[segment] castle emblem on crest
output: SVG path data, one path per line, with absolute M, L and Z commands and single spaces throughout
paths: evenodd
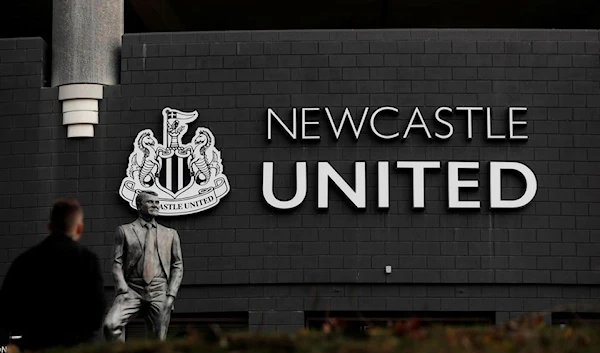
M 145 129 L 139 132 L 133 143 L 134 148 L 129 158 L 129 164 L 119 190 L 121 197 L 129 203 L 132 208 L 136 209 L 135 200 L 136 194 L 143 190 L 154 191 L 158 193 L 160 201 L 160 215 L 172 216 L 197 213 L 217 205 L 230 189 L 228 179 L 223 173 L 223 167 L 220 153 L 215 146 L 215 139 L 211 131 L 204 127 L 198 127 L 188 144 L 181 140 L 188 130 L 188 125 L 197 119 L 198 111 L 184 112 L 167 107 L 162 110 L 163 122 L 163 144 L 159 143 L 151 129 Z

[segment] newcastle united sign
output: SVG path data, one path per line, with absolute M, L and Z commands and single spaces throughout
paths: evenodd
M 215 139 L 210 130 L 204 127 L 198 127 L 188 144 L 182 140 L 188 129 L 188 125 L 197 119 L 198 111 L 184 112 L 167 107 L 163 109 L 163 144 L 159 143 L 152 130 L 146 129 L 139 132 L 133 143 L 134 148 L 129 158 L 129 164 L 120 188 L 120 195 L 135 209 L 135 195 L 144 189 L 157 192 L 161 201 L 160 215 L 172 216 L 196 213 L 215 206 L 230 190 L 229 179 L 224 175 L 220 152 L 215 148 Z M 361 117 L 353 117 L 347 107 L 337 120 L 328 107 L 291 108 L 291 121 L 285 122 L 271 107 L 267 111 L 267 140 L 273 140 L 273 129 L 280 129 L 280 137 L 302 140 L 320 140 L 319 127 L 330 128 L 337 141 L 344 132 L 351 134 L 357 140 L 364 134 L 370 134 L 383 141 L 392 142 L 408 138 L 415 130 L 430 139 L 446 140 L 453 137 L 454 126 L 450 119 L 466 124 L 466 142 L 473 139 L 474 125 L 479 124 L 485 126 L 485 139 L 509 142 L 517 140 L 525 141 L 529 138 L 522 129 L 527 126 L 527 121 L 518 119 L 517 115 L 527 112 L 527 107 L 508 107 L 504 119 L 492 119 L 491 107 L 440 107 L 435 111 L 433 123 L 427 123 L 418 107 L 414 109 L 404 131 L 384 131 L 378 122 L 382 115 L 399 115 L 399 108 L 385 106 L 374 109 L 365 106 Z M 459 197 L 461 189 L 479 189 L 479 180 L 460 179 L 461 170 L 477 170 L 481 168 L 479 161 L 449 161 L 443 165 L 441 161 L 396 161 L 390 168 L 390 162 L 378 160 L 376 164 L 377 190 L 377 207 L 383 209 L 390 208 L 390 169 L 411 170 L 413 177 L 412 208 L 419 209 L 425 208 L 425 173 L 432 170 L 447 169 L 448 209 L 477 209 L 481 207 L 480 200 L 463 200 Z M 518 161 L 489 161 L 489 209 L 518 209 L 530 203 L 536 195 L 538 182 L 534 172 L 526 165 Z M 355 161 L 354 183 L 348 183 L 328 161 L 318 161 L 316 185 L 317 205 L 318 209 L 327 209 L 331 181 L 359 210 L 367 207 L 367 193 L 366 181 L 367 169 L 365 161 Z M 306 198 L 308 187 L 307 161 L 296 161 L 296 184 L 294 196 L 290 199 L 284 200 L 277 198 L 274 191 L 274 162 L 263 161 L 263 172 L 262 189 L 264 201 L 275 209 L 292 209 L 298 207 Z M 525 182 L 523 194 L 515 199 L 506 199 L 502 192 L 503 174 L 520 174 Z M 495 131 L 491 123 L 496 120 L 496 125 L 503 120 L 505 124 L 504 132 Z M 477 113 L 485 116 L 473 119 Z
M 286 122 L 270 107 L 267 112 L 267 140 L 272 140 L 274 127 L 280 127 L 280 137 L 302 140 L 321 140 L 320 128 L 330 129 L 337 141 L 345 130 L 357 141 L 362 134 L 372 134 L 375 138 L 385 141 L 392 142 L 405 139 L 415 132 L 422 134 L 429 140 L 448 140 L 454 135 L 454 127 L 450 118 L 454 120 L 461 115 L 466 127 L 466 141 L 473 140 L 473 126 L 479 124 L 486 129 L 485 139 L 499 141 L 526 141 L 529 137 L 523 134 L 522 128 L 527 125 L 527 121 L 518 119 L 517 115 L 527 112 L 527 107 L 508 107 L 504 121 L 507 134 L 494 131 L 491 121 L 500 119 L 492 119 L 492 109 L 488 107 L 440 107 L 435 110 L 433 123 L 427 123 L 418 107 L 414 108 L 404 131 L 384 131 L 379 122 L 384 115 L 401 118 L 399 109 L 391 106 L 375 107 L 365 107 L 360 117 L 353 117 L 349 109 L 345 108 L 339 120 L 328 107 L 303 107 L 291 109 L 291 121 Z M 537 191 L 537 179 L 533 171 L 526 165 L 517 161 L 489 161 L 489 209 L 517 209 L 525 206 L 533 200 Z M 317 196 L 317 208 L 326 210 L 329 206 L 329 192 L 331 182 L 352 202 L 357 209 L 365 209 L 367 205 L 367 166 L 365 161 L 354 161 L 354 183 L 348 183 L 328 161 L 318 161 L 316 166 L 317 174 L 315 192 Z M 306 198 L 309 180 L 306 161 L 296 161 L 296 186 L 294 195 L 291 199 L 283 200 L 276 197 L 274 191 L 274 162 L 267 161 L 263 163 L 263 182 L 262 187 L 264 200 L 275 209 L 292 209 L 298 207 Z M 482 206 L 480 200 L 460 200 L 460 189 L 479 189 L 479 180 L 460 179 L 460 172 L 466 170 L 480 170 L 480 161 L 448 161 L 444 166 L 447 170 L 448 209 L 478 209 Z M 412 204 L 414 209 L 425 209 L 425 171 L 439 170 L 443 168 L 441 161 L 399 161 L 393 163 L 392 168 L 403 170 L 412 170 L 413 180 L 413 191 Z M 381 209 L 388 209 L 390 205 L 390 161 L 377 161 L 375 177 L 377 178 L 377 206 Z M 524 191 L 518 199 L 506 199 L 502 194 L 502 174 L 519 173 L 525 181 Z M 476 114 L 484 115 L 485 119 L 479 116 L 474 120 Z
M 189 143 L 184 143 L 182 139 L 188 129 L 188 124 L 196 120 L 198 116 L 197 111 L 185 112 L 167 107 L 163 109 L 163 144 L 159 143 L 152 130 L 146 129 L 139 132 L 133 143 L 134 148 L 129 158 L 129 164 L 119 190 L 121 197 L 129 203 L 132 208 L 136 209 L 135 200 L 136 194 L 143 190 L 158 192 L 160 202 L 160 216 L 173 216 L 197 213 L 215 206 L 230 190 L 229 182 L 223 170 L 220 153 L 215 146 L 215 138 L 209 129 L 202 127 L 197 128 Z

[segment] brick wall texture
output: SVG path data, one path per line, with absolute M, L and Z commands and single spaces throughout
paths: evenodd
M 524 312 L 541 311 L 572 304 L 577 311 L 596 311 L 600 292 L 600 43 L 597 31 L 512 30 L 359 30 L 347 31 L 216 32 L 133 34 L 123 36 L 121 85 L 105 87 L 94 139 L 66 140 L 57 88 L 45 88 L 46 44 L 38 38 L 0 40 L 0 195 L 0 275 L 4 274 L 13 258 L 46 235 L 46 220 L 52 198 L 75 194 L 86 208 L 86 233 L 83 241 L 104 259 L 108 294 L 111 289 L 111 253 L 115 227 L 133 219 L 136 213 L 117 195 L 136 133 L 150 127 L 161 140 L 163 107 L 199 111 L 199 118 L 189 129 L 204 125 L 214 133 L 232 189 L 218 206 L 200 214 L 160 219 L 163 224 L 176 228 L 181 236 L 185 271 L 176 312 L 249 311 L 251 327 L 285 330 L 302 327 L 304 310 L 495 311 L 499 320 Z M 338 141 L 333 137 L 324 112 L 310 116 L 321 121 L 319 141 L 292 141 L 276 126 L 272 142 L 267 140 L 267 107 L 290 121 L 292 107 L 328 107 L 338 115 L 346 106 L 358 117 L 364 107 L 397 106 L 401 114 L 382 122 L 382 131 L 404 131 L 414 107 L 419 107 L 431 131 L 446 131 L 432 117 L 437 106 L 492 106 L 495 133 L 506 133 L 507 107 L 520 105 L 529 109 L 519 120 L 526 120 L 527 141 L 485 140 L 484 115 L 475 116 L 473 140 L 467 140 L 463 114 L 451 118 L 456 133 L 448 140 L 428 140 L 417 129 L 405 140 L 384 141 L 368 134 L 368 125 L 357 142 L 346 129 Z M 528 165 L 537 176 L 538 190 L 533 202 L 519 210 L 489 211 L 489 161 L 517 161 Z M 367 209 L 358 210 L 333 188 L 328 210 L 317 210 L 316 162 L 329 161 L 352 185 L 354 161 L 367 161 Z M 481 200 L 481 210 L 447 210 L 447 161 L 480 161 L 480 171 L 466 176 L 480 180 L 480 188 L 460 197 Z M 275 161 L 275 192 L 282 200 L 291 197 L 295 189 L 294 161 L 308 162 L 308 193 L 305 201 L 293 211 L 271 209 L 262 198 L 262 161 Z M 425 210 L 411 210 L 412 175 L 393 168 L 395 160 L 441 160 L 442 171 L 426 173 Z M 376 208 L 376 161 L 390 161 L 390 209 Z M 518 194 L 523 186 L 517 178 L 505 178 L 505 195 Z M 385 275 L 385 265 L 392 265 L 393 273 Z

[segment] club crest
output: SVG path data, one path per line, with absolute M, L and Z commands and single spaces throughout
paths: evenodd
M 173 216 L 197 213 L 215 206 L 230 190 L 228 180 L 223 171 L 221 156 L 215 145 L 215 139 L 211 131 L 203 126 L 197 128 L 189 143 L 184 143 L 182 139 L 188 129 L 188 125 L 197 119 L 198 111 L 184 112 L 167 107 L 162 110 L 163 122 L 163 144 L 159 143 L 152 130 L 146 129 L 139 132 L 133 143 L 134 151 L 130 154 L 128 167 L 119 191 L 121 197 L 129 203 L 132 208 L 136 209 L 135 198 L 140 191 L 146 190 L 158 193 L 160 201 L 160 216 Z

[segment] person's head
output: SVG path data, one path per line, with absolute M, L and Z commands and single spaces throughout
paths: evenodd
M 79 241 L 83 232 L 83 209 L 77 200 L 73 198 L 64 198 L 56 200 L 53 204 L 50 216 L 49 230 L 53 233 L 61 233 L 66 235 L 76 241 Z
M 146 219 L 151 219 L 159 215 L 159 204 L 160 202 L 157 193 L 152 191 L 141 191 L 136 197 L 136 206 L 140 216 Z

